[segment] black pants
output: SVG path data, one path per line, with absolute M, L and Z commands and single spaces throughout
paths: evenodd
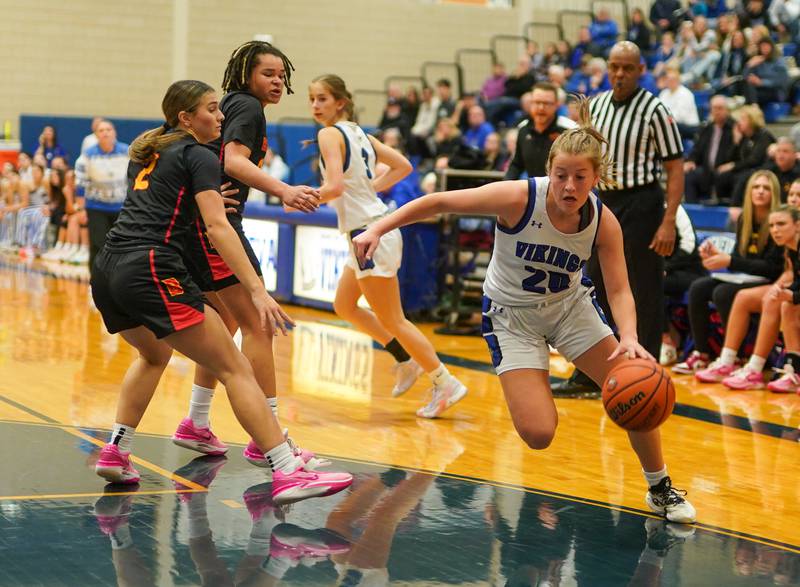
M 635 303 L 639 343 L 654 356 L 659 356 L 661 342 L 664 300 L 664 258 L 648 248 L 664 216 L 664 192 L 658 184 L 651 184 L 647 187 L 603 193 L 600 197 L 604 205 L 614 213 L 621 226 L 624 242 L 624 250 L 629 282 Z M 588 274 L 595 286 L 598 300 L 611 326 L 615 328 L 602 277 L 602 273 L 597 255 L 592 255 L 588 265 Z
M 669 299 L 680 301 L 687 292 L 694 281 L 705 276 L 692 271 L 682 270 L 666 271 L 664 282 L 664 291 L 666 299 L 664 307 L 665 313 L 664 332 L 668 332 L 671 318 L 670 314 Z
M 90 273 L 92 273 L 94 268 L 94 260 L 97 255 L 105 243 L 106 235 L 116 221 L 118 216 L 118 212 L 109 212 L 87 209 L 88 228 L 89 236 L 89 265 Z
M 715 175 L 713 170 L 703 166 L 699 166 L 685 173 L 685 203 L 697 203 L 703 200 L 709 199 L 712 195 L 714 184 Z
M 693 281 L 689 288 L 688 297 L 689 297 L 688 308 L 691 331 L 696 350 L 705 353 L 711 353 L 711 349 L 708 343 L 710 332 L 710 320 L 711 310 L 708 303 L 712 301 L 722 319 L 723 327 L 726 325 L 735 296 L 738 291 L 755 286 L 751 284 L 733 284 L 722 282 L 711 277 L 702 277 Z

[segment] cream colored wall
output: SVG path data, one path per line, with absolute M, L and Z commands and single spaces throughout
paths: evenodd
M 171 3 L 160 0 L 145 0 L 104 2 L 93 0 L 24 0 L 0 0 L 0 120 L 12 119 L 14 136 L 18 136 L 17 121 L 20 113 L 79 115 L 155 116 L 158 112 L 159 98 L 170 81 L 172 12 Z
M 234 47 L 260 33 L 273 34 L 275 43 L 288 54 L 298 69 L 293 80 L 298 94 L 287 97 L 268 114 L 271 119 L 307 115 L 304 92 L 311 78 L 326 71 L 340 74 L 352 89 L 382 89 L 387 75 L 418 75 L 422 61 L 453 61 L 456 50 L 465 47 L 487 48 L 494 34 L 519 34 L 526 20 L 554 21 L 558 8 L 587 9 L 590 0 L 518 0 L 511 10 L 407 0 L 151 0 L 120 1 L 94 0 L 0 0 L 3 29 L 0 40 L 0 120 L 11 119 L 16 133 L 17 117 L 22 113 L 158 117 L 161 96 L 174 75 L 199 78 L 219 87 L 226 60 Z M 474 89 L 484 74 L 484 62 L 479 58 L 471 61 L 466 82 Z M 512 42 L 501 45 L 501 58 L 511 69 L 521 46 Z M 361 98 L 370 115 L 381 103 L 377 98 Z M 181 21 L 189 34 L 186 46 L 180 44 Z M 630 5 L 649 6 L 649 0 L 630 0 Z

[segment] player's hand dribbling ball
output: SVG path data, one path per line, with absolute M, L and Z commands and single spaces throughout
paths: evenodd
M 655 429 L 667 419 L 672 412 L 675 401 L 675 390 L 668 373 L 657 363 L 642 358 L 621 362 L 610 371 L 602 387 L 602 400 L 609 417 L 619 426 L 630 431 L 647 431 Z

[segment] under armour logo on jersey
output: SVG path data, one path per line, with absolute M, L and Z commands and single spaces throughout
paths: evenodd
M 538 222 L 534 220 L 533 222 L 532 220 L 531 226 L 535 228 L 542 228 L 542 222 Z
M 167 287 L 168 293 L 172 296 L 182 295 L 184 292 L 184 290 L 177 279 L 172 277 L 160 281 Z

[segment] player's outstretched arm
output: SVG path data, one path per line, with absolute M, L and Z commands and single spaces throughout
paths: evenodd
M 261 319 L 262 328 L 266 329 L 268 324 L 275 334 L 279 328 L 285 336 L 287 332 L 287 324 L 293 326 L 293 321 L 267 292 L 263 283 L 253 268 L 237 234 L 227 219 L 223 201 L 218 191 L 208 190 L 196 194 L 195 198 L 208 233 L 209 239 L 242 284 L 248 291 Z
M 620 342 L 618 346 L 609 358 L 609 361 L 626 352 L 630 358 L 640 357 L 655 360 L 638 342 L 635 304 L 629 283 L 623 247 L 623 236 L 618 220 L 608 208 L 604 207 L 597 236 L 596 249 L 600 264 L 609 305 L 617 326 Z
M 362 260 L 371 259 L 382 235 L 396 228 L 417 222 L 436 215 L 446 213 L 495 215 L 502 224 L 512 227 L 521 217 L 527 205 L 528 193 L 528 181 L 522 180 L 496 182 L 477 188 L 433 193 L 409 202 L 373 224 L 363 233 L 353 239 L 357 257 Z
M 318 192 L 309 186 L 291 186 L 271 176 L 257 166 L 249 159 L 251 151 L 248 147 L 237 141 L 233 141 L 225 145 L 224 170 L 226 174 L 240 181 L 246 185 L 278 197 L 287 205 L 304 212 L 314 212 L 319 205 Z

